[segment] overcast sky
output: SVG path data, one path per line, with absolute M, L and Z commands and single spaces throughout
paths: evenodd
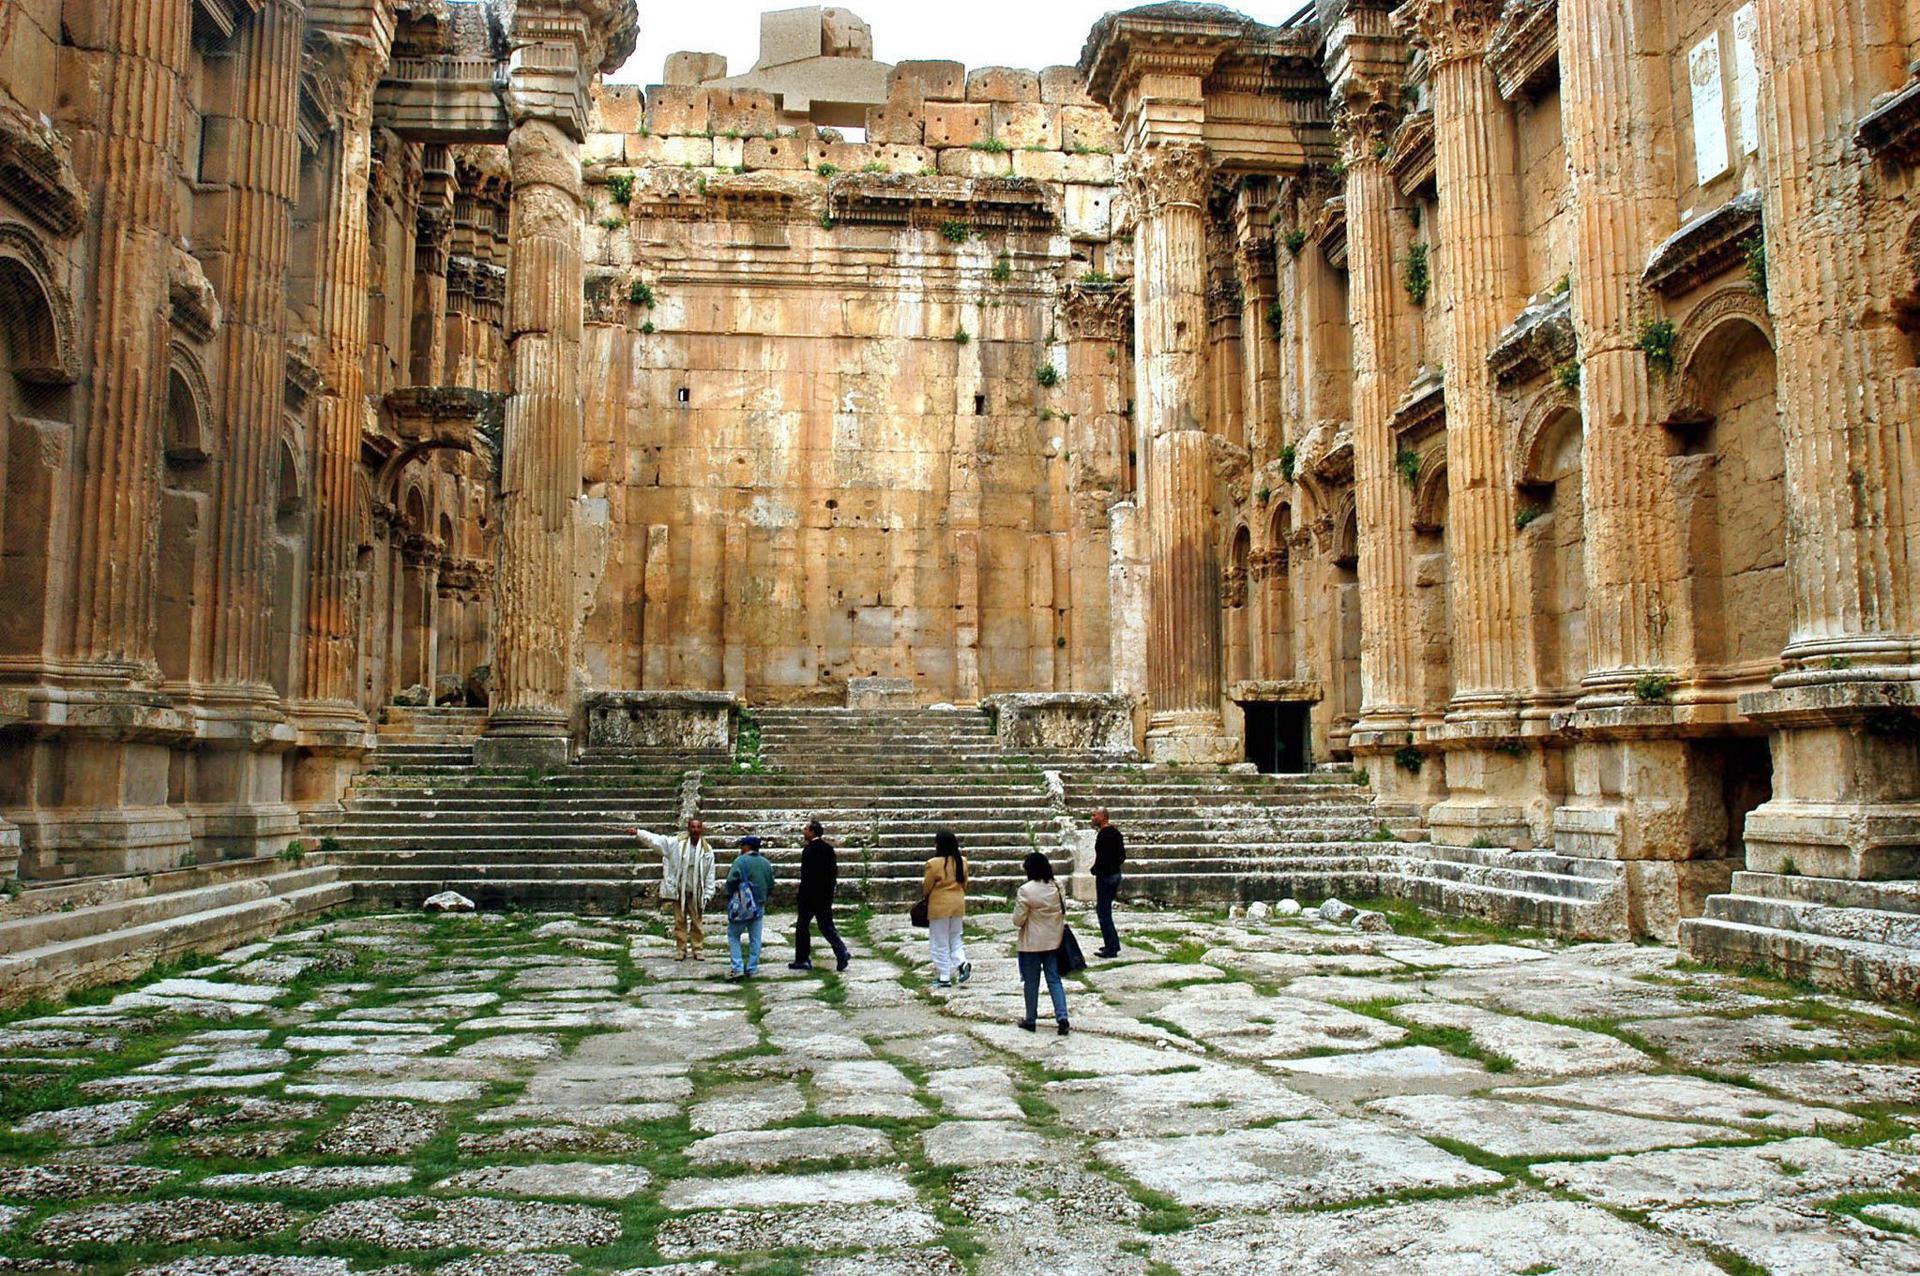
M 867 22 L 874 32 L 875 58 L 888 63 L 914 59 L 950 59 L 970 66 L 1009 65 L 1031 68 L 1076 62 L 1093 22 L 1106 11 L 1130 6 L 1111 0 L 855 0 L 843 4 Z M 746 73 L 757 59 L 760 12 L 793 6 L 774 0 L 642 0 L 640 40 L 635 55 L 611 80 L 647 84 L 660 82 L 665 58 L 677 50 L 722 53 L 728 57 L 730 74 Z M 1259 21 L 1278 22 L 1302 8 L 1305 0 L 1262 0 L 1233 6 Z

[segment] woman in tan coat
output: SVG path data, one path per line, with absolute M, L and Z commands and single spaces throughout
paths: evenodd
M 935 836 L 936 854 L 926 862 L 923 881 L 929 921 L 929 941 L 937 988 L 949 988 L 970 978 L 971 965 L 966 958 L 962 934 L 964 928 L 967 864 L 959 849 L 957 838 L 950 830 L 940 829 Z
M 1059 953 L 1065 929 L 1065 904 L 1063 891 L 1056 881 L 1052 865 L 1045 855 L 1035 850 L 1023 862 L 1027 880 L 1017 892 L 1013 921 L 1018 935 L 1018 960 L 1025 998 L 1026 1017 L 1017 1026 L 1029 1032 L 1036 1031 L 1039 980 L 1045 976 L 1060 1036 L 1070 1033 L 1067 1003 L 1059 967 Z

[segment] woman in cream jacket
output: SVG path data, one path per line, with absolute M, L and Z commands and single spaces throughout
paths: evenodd
M 1065 926 L 1064 892 L 1055 880 L 1052 865 L 1045 855 L 1035 850 L 1024 859 L 1027 880 L 1017 892 L 1013 920 L 1018 936 L 1018 960 L 1025 998 L 1026 1015 L 1018 1027 L 1030 1032 L 1036 1030 L 1038 987 L 1043 974 L 1046 980 L 1060 1036 L 1070 1033 L 1066 996 L 1059 969 L 1059 954 Z

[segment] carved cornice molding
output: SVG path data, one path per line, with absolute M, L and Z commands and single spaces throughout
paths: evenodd
M 1747 191 L 1685 224 L 1653 251 L 1643 273 L 1643 283 L 1668 298 L 1684 293 L 1728 271 L 1746 259 L 1748 242 L 1762 231 L 1762 201 L 1758 191 Z
M 1137 215 L 1144 218 L 1162 215 L 1172 207 L 1189 206 L 1204 211 L 1211 186 L 1212 165 L 1206 149 L 1196 145 L 1165 145 L 1129 153 L 1122 162 L 1122 180 Z
M 1130 339 L 1133 315 L 1131 291 L 1115 285 L 1073 285 L 1061 296 L 1062 315 L 1070 338 L 1077 340 L 1095 340 L 1125 342 Z
M 71 237 L 84 226 L 89 201 L 70 164 L 67 145 L 57 132 L 24 112 L 8 108 L 0 111 L 0 193 L 8 197 L 25 213 L 57 236 Z
M 1860 120 L 1855 133 L 1856 141 L 1874 155 L 1910 164 L 1920 159 L 1920 78 L 1916 78 L 1880 102 Z
M 1436 68 L 1451 62 L 1486 56 L 1503 14 L 1506 0 L 1409 0 L 1395 13 L 1395 22 L 1413 42 L 1426 50 L 1430 64 Z
M 173 324 L 193 340 L 204 343 L 211 340 L 218 331 L 222 321 L 222 311 L 218 298 L 199 261 L 183 249 L 175 246 L 169 257 L 169 300 Z
M 1558 82 L 1558 0 L 1514 0 L 1490 41 L 1488 60 L 1503 99 L 1511 101 L 1521 96 L 1538 97 Z
M 1396 134 L 1388 160 L 1389 168 L 1403 194 L 1412 196 L 1435 184 L 1437 171 L 1437 154 L 1435 150 L 1433 116 L 1430 110 L 1406 116 Z
M 1544 377 L 1559 365 L 1577 356 L 1578 345 L 1571 312 L 1570 295 L 1562 294 L 1542 304 L 1530 307 L 1497 338 L 1486 360 L 1500 386 L 1507 387 Z

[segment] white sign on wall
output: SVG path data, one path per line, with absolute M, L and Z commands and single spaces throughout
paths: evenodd
M 1749 155 L 1757 153 L 1759 142 L 1758 114 L 1757 31 L 1757 17 L 1754 4 L 1750 2 L 1735 13 L 1733 20 L 1734 62 L 1734 91 L 1737 121 L 1742 154 Z
M 1703 187 L 1729 170 L 1730 161 L 1725 114 L 1718 32 L 1699 42 L 1689 54 L 1689 62 L 1697 184 Z

